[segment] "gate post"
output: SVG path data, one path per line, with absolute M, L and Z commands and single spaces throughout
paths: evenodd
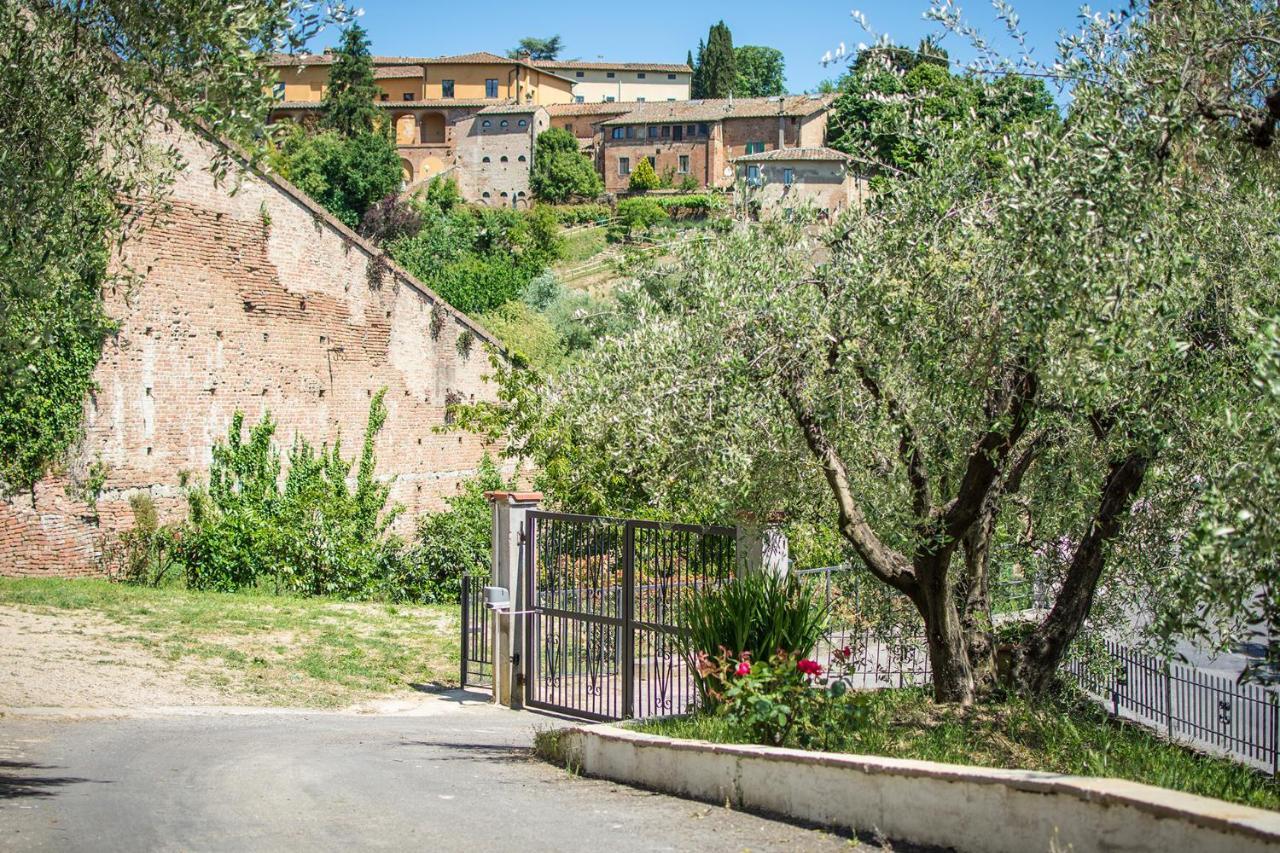
M 524 591 L 526 581 L 524 577 L 527 519 L 528 510 L 536 508 L 543 496 L 538 492 L 491 491 L 484 494 L 492 504 L 492 567 L 489 585 L 508 590 L 509 609 L 505 612 L 498 610 L 494 611 L 493 674 L 493 695 L 495 703 L 518 709 L 523 706 L 523 668 L 520 656 L 523 651 L 524 617 L 521 612 L 527 610 Z
M 788 575 L 790 565 L 788 539 L 781 525 L 786 516 L 783 512 L 775 511 L 761 515 L 746 512 L 740 515 L 736 529 L 735 546 L 738 570 L 744 573 L 757 572 L 766 572 L 782 577 Z

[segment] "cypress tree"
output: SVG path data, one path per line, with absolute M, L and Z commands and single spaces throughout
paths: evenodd
M 378 93 L 374 80 L 370 44 L 366 31 L 356 23 L 343 30 L 341 43 L 336 52 L 336 58 L 330 69 L 329 84 L 323 100 L 323 125 L 349 137 L 372 131 L 377 124 L 378 110 L 374 103 Z
M 700 75 L 704 98 L 728 98 L 733 91 L 737 77 L 735 54 L 730 30 L 724 22 L 720 21 L 710 29 L 704 54 L 700 66 Z
M 706 97 L 702 69 L 705 53 L 705 44 L 700 38 L 696 59 L 692 59 L 692 53 L 690 65 L 693 70 L 691 78 L 691 91 L 690 95 L 691 99 L 701 99 Z

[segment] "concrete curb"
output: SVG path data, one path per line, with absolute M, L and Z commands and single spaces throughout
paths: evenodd
M 834 827 L 877 830 L 890 837 L 984 853 L 1024 853 L 1028 851 L 1204 851 L 1226 853 L 1280 850 L 1280 814 L 1128 781 L 898 759 L 675 739 L 602 724 L 574 726 L 560 731 L 557 748 L 567 764 L 585 774 L 706 801 Z

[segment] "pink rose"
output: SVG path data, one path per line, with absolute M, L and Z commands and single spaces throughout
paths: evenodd
M 751 665 L 746 661 L 741 661 L 738 665 L 735 671 L 736 675 L 741 676 L 748 675 L 751 671 Z
M 808 659 L 797 661 L 797 669 L 807 675 L 816 676 L 821 674 L 822 668 L 816 661 Z

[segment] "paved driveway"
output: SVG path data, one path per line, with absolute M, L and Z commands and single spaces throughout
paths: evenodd
M 494 851 L 845 850 L 846 839 L 711 806 L 574 776 L 532 759 L 529 749 L 535 728 L 554 725 L 557 720 L 502 710 L 454 693 L 427 698 L 407 713 L 376 715 L 288 713 L 181 713 L 116 719 L 0 718 L 0 849 L 69 851 L 372 850 Z

